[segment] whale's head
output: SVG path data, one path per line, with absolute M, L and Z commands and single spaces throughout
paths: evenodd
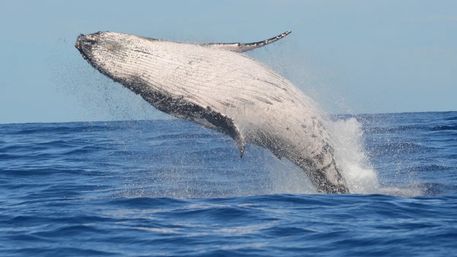
M 75 46 L 84 58 L 86 60 L 95 68 L 105 75 L 117 81 L 124 82 L 132 80 L 132 77 L 137 77 L 138 70 L 134 68 L 139 59 L 138 56 L 140 54 L 150 56 L 152 53 L 151 45 L 154 40 L 121 33 L 107 32 L 96 32 L 96 33 L 84 35 L 84 34 L 79 35 L 75 43 Z

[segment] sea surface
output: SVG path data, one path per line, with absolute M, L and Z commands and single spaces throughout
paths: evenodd
M 342 195 L 317 194 L 301 171 L 286 161 L 278 159 L 262 148 L 250 145 L 242 159 L 231 138 L 186 121 L 174 120 L 26 124 L 0 124 L 0 256 L 291 256 L 457 256 L 457 112 L 423 113 L 382 114 L 333 117 L 336 121 L 350 119 L 359 125 L 362 133 L 360 146 L 365 162 L 375 173 L 383 190 Z M 351 147 L 341 150 L 348 158 L 353 154 Z

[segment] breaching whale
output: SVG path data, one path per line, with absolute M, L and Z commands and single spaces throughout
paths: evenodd
M 300 167 L 308 176 L 318 192 L 335 193 L 349 193 L 348 188 L 335 160 L 332 140 L 325 127 L 325 118 L 310 98 L 305 95 L 290 82 L 267 67 L 242 53 L 274 42 L 288 35 L 289 31 L 266 40 L 250 43 L 213 43 L 197 44 L 174 42 L 114 32 L 99 32 L 78 37 L 75 45 L 85 59 L 97 70 L 140 96 L 159 110 L 179 118 L 193 121 L 206 127 L 217 130 L 228 135 L 234 139 L 242 156 L 247 142 L 269 149 L 278 158 L 286 158 Z

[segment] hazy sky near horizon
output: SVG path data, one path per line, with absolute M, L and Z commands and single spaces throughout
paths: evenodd
M 75 1 L 37 1 L 3 0 L 0 6 L 0 123 L 19 122 L 48 122 L 166 118 L 137 96 L 101 75 L 86 63 L 73 46 L 79 33 L 92 33 L 100 30 L 122 32 L 178 41 L 202 42 L 237 41 L 247 42 L 264 39 L 289 29 L 294 31 L 288 38 L 265 48 L 250 52 L 249 55 L 271 66 L 319 102 L 323 108 L 333 113 L 365 113 L 457 110 L 457 1 L 451 0 L 435 1 L 397 0 L 351 1 L 334 0 L 314 1 L 214 1 L 210 0 L 190 1 L 99 1 L 84 0 Z

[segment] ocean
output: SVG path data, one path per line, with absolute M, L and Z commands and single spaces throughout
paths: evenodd
M 338 140 L 338 156 L 354 193 L 345 195 L 317 194 L 302 171 L 285 160 L 279 160 L 266 150 L 249 144 L 243 159 L 229 137 L 182 120 L 9 124 L 0 125 L 0 256 L 299 256 L 457 256 L 457 112 L 427 112 L 417 113 L 351 115 L 333 116 L 335 126 L 331 129 Z

